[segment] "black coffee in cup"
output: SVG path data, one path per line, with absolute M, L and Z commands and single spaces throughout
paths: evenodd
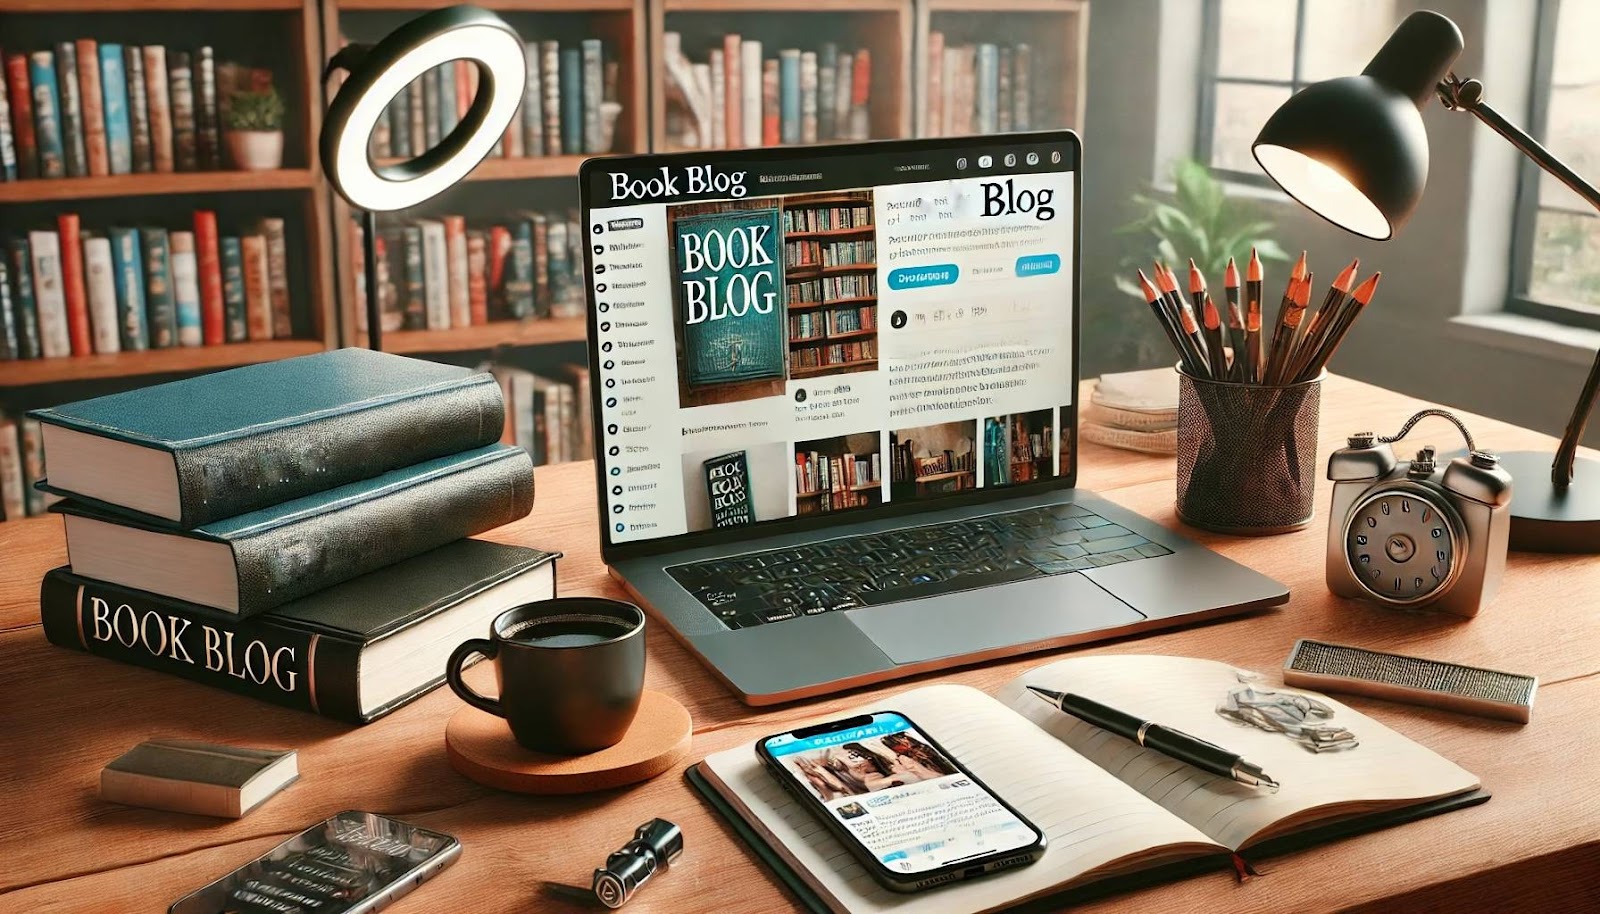
M 551 617 L 524 621 L 507 630 L 507 639 L 544 647 L 578 647 L 603 643 L 625 635 L 630 627 L 610 617 L 576 613 L 571 613 Z

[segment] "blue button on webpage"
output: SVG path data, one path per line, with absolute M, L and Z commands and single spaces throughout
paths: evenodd
M 1018 258 L 1016 265 L 1016 275 L 1022 277 L 1053 274 L 1059 272 L 1061 264 L 1060 256 L 1055 254 L 1044 254 L 1042 255 L 1030 255 Z
M 898 290 L 922 288 L 954 284 L 959 276 L 959 268 L 953 264 L 939 264 L 912 268 L 898 268 L 889 272 L 888 283 L 891 290 Z

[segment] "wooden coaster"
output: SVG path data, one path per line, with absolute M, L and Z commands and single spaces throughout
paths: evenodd
M 487 786 L 506 791 L 535 794 L 574 794 L 608 789 L 640 782 L 667 771 L 688 753 L 692 736 L 692 722 L 688 711 L 672 697 L 646 688 L 635 720 L 624 739 L 614 746 L 587 755 L 569 756 L 538 753 L 517 744 L 505 720 L 469 706 L 458 711 L 447 724 L 446 742 L 450 763 L 460 774 Z

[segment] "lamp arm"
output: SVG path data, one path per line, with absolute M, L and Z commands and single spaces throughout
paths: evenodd
M 1600 212 L 1600 190 L 1580 176 L 1530 135 L 1506 119 L 1484 101 L 1482 83 L 1475 79 L 1462 80 L 1453 73 L 1438 84 L 1438 93 L 1442 104 L 1448 109 L 1469 112 L 1515 147 L 1544 171 L 1557 179 Z M 1551 483 L 1558 493 L 1571 485 L 1577 449 L 1600 390 L 1600 350 L 1596 357 L 1555 454 L 1551 470 Z

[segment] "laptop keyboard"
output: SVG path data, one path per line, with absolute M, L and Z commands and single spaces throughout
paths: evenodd
M 1171 554 L 1170 550 L 1075 504 L 1058 504 L 880 533 L 840 537 L 812 543 L 669 567 L 666 572 L 732 629 L 745 628 L 828 612 L 913 599 L 1047 575 L 1066 573 Z

